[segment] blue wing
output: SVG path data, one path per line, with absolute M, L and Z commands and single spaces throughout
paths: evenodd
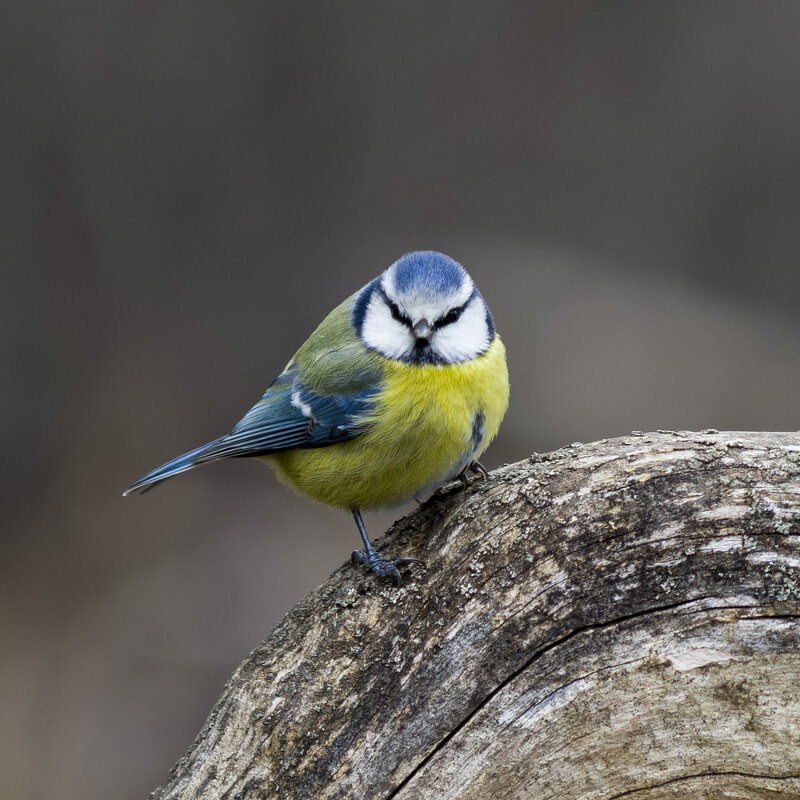
M 227 457 L 258 456 L 298 447 L 317 447 L 344 441 L 358 435 L 364 428 L 359 419 L 369 407 L 371 398 L 376 391 L 375 387 L 348 395 L 321 395 L 309 390 L 296 377 L 285 389 L 273 384 L 258 403 L 243 417 L 230 434 L 212 444 L 204 459 Z
M 363 415 L 371 407 L 372 399 L 379 387 L 374 385 L 351 394 L 325 395 L 314 393 L 301 382 L 296 365 L 291 366 L 275 380 L 260 400 L 239 422 L 229 434 L 174 459 L 149 473 L 128 488 L 123 494 L 141 493 L 172 476 L 203 463 L 223 458 L 259 456 L 299 447 L 320 447 L 345 441 L 359 435 L 364 430 Z

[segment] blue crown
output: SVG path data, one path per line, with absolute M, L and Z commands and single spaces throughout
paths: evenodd
M 433 294 L 446 295 L 456 292 L 462 285 L 467 273 L 460 264 L 445 254 L 434 251 L 415 251 L 404 255 L 394 264 L 394 282 L 399 292 L 406 294 L 421 288 Z

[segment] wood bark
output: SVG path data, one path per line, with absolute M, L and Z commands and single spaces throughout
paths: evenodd
M 569 447 L 502 468 L 464 491 L 450 486 L 393 527 L 379 545 L 385 554 L 424 557 L 399 589 L 347 564 L 301 602 L 236 670 L 194 743 L 154 800 L 289 798 L 510 799 L 800 798 L 800 433 L 704 432 L 642 434 Z

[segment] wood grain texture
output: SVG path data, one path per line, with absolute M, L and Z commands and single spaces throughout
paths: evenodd
M 561 798 L 800 798 L 800 433 L 646 433 L 570 447 L 502 468 L 483 483 L 439 493 L 418 511 L 396 524 L 380 544 L 384 554 L 415 555 L 427 559 L 399 589 L 347 565 L 301 602 L 237 669 L 196 740 L 153 800 L 201 798 L 437 798 Z

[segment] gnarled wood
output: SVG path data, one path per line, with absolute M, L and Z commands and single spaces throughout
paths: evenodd
M 394 527 L 380 545 L 386 554 L 418 555 L 428 561 L 399 589 L 347 565 L 299 604 L 235 672 L 195 743 L 154 798 L 415 798 L 560 798 L 800 798 L 800 433 L 699 433 L 662 432 L 574 446 L 503 468 L 466 491 L 444 491 Z

